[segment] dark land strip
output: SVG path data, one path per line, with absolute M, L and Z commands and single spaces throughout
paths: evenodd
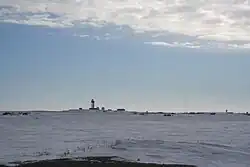
M 116 160 L 113 158 L 118 158 L 119 160 L 119 157 L 86 157 L 87 158 L 66 159 L 68 158 L 60 159 L 49 160 L 35 161 L 31 161 L 17 162 L 11 163 L 11 166 L 24 167 L 197 167 L 193 165 L 175 164 L 162 164 L 146 163 L 134 162 L 123 160 L 125 161 Z M 8 167 L 8 165 L 0 165 L 0 167 Z

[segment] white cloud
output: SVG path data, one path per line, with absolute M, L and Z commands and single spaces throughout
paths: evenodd
M 247 43 L 250 39 L 250 0 L 74 0 L 1 0 L 0 3 L 0 21 L 34 25 L 40 25 L 54 27 L 69 27 L 78 26 L 84 23 L 91 24 L 94 26 L 102 26 L 108 23 L 114 24 L 119 26 L 124 25 L 131 27 L 137 33 L 142 33 L 147 32 L 154 33 L 172 33 L 194 37 L 199 40 L 208 40 L 225 42 L 240 41 Z M 184 45 L 190 47 L 189 45 Z
M 234 44 L 219 42 L 212 42 L 204 43 L 196 41 L 197 42 L 168 42 L 158 41 L 155 41 L 151 42 L 145 42 L 145 44 L 147 44 L 157 46 L 174 47 L 192 48 L 195 49 L 209 49 L 213 48 L 226 49 L 250 49 L 250 43 L 246 44 Z
M 87 38 L 91 37 L 89 36 L 91 35 L 83 34 L 75 34 L 77 33 L 73 34 L 74 37 Z
M 109 34 L 111 33 L 106 33 L 102 34 L 97 32 L 95 33 L 91 33 L 91 35 L 87 34 L 82 34 L 81 32 L 79 33 L 73 33 L 72 35 L 75 37 L 86 38 L 96 40 L 98 41 L 103 40 L 104 40 L 118 39 L 121 38 L 114 35 Z
M 145 42 L 145 44 L 149 44 L 159 46 L 175 47 L 179 47 L 190 48 L 201 48 L 201 47 L 198 43 L 192 42 L 194 43 L 186 42 L 182 42 L 184 43 L 179 42 L 175 42 L 171 43 L 167 42 L 161 42 L 157 41 L 159 42 L 155 41 L 157 42 Z

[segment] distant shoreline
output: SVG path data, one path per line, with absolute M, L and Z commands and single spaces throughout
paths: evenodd
M 76 110 L 72 109 L 73 110 L 52 111 L 0 111 L 0 115 L 5 116 L 16 116 L 20 115 L 25 116 L 30 115 L 33 113 L 126 113 L 136 115 L 142 115 L 140 116 L 149 115 L 160 115 L 170 117 L 177 115 L 191 116 L 196 115 L 208 115 L 212 116 L 219 115 L 239 115 L 250 116 L 250 113 L 247 112 L 243 113 L 225 112 L 166 112 L 154 112 L 150 111 L 142 112 L 133 111 L 129 111 L 123 110 L 125 111 L 109 110 L 95 110 L 83 109 L 79 110 L 75 109 Z
M 68 110 L 4 110 L 0 111 L 0 113 L 9 112 L 17 113 L 20 112 L 37 113 L 47 113 L 47 112 L 51 113 L 53 112 L 60 113 L 65 112 L 63 113 L 78 112 L 91 112 L 89 113 L 98 112 L 103 112 L 114 113 L 112 112 L 119 113 L 131 113 L 142 114 L 142 113 L 151 115 L 160 114 L 185 114 L 192 115 L 196 115 L 219 114 L 250 114 L 250 113 L 246 112 L 221 112 L 199 111 L 191 111 L 193 110 L 187 111 L 182 111 L 178 112 L 174 111 L 132 111 L 124 110 L 126 111 L 108 110 L 97 110 L 81 109 L 83 110 L 75 109 L 70 109 Z

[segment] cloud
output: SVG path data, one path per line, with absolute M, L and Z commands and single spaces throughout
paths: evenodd
M 118 26 L 127 26 L 134 30 L 135 33 L 153 33 L 158 34 L 159 32 L 168 34 L 172 33 L 181 35 L 194 37 L 198 40 L 209 40 L 227 43 L 227 42 L 242 41 L 246 44 L 250 41 L 250 0 L 152 0 L 79 0 L 0 0 L 0 22 L 8 22 L 33 25 L 39 25 L 53 27 L 81 27 L 82 25 L 89 24 L 101 27 L 107 24 L 114 24 Z
M 113 31 L 109 33 L 104 31 L 100 31 L 100 29 L 95 29 L 97 30 L 91 29 L 91 32 L 87 32 L 83 33 L 84 31 L 85 30 L 81 31 L 80 31 L 76 33 L 76 32 L 72 34 L 75 37 L 83 38 L 87 38 L 93 40 L 101 41 L 105 40 L 109 40 L 113 39 L 111 40 L 119 39 L 122 37 L 120 36 L 119 36 Z
M 199 48 L 202 47 L 198 44 L 197 46 L 197 43 L 191 43 L 187 42 L 183 43 L 175 42 L 171 43 L 165 42 L 145 42 L 145 44 L 148 44 L 160 46 L 174 47 L 178 47 L 193 48 Z
M 144 44 L 147 44 L 157 46 L 163 46 L 172 48 L 173 47 L 191 48 L 196 49 L 209 49 L 213 48 L 226 49 L 250 49 L 250 44 L 234 44 L 219 42 L 210 42 L 206 43 L 198 42 L 171 42 L 155 41 L 153 42 L 144 42 Z

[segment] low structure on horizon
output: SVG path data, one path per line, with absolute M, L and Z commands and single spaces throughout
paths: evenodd
M 227 108 L 225 112 L 228 114 L 233 114 L 233 112 L 229 112 Z
M 93 98 L 91 101 L 91 108 L 90 106 L 89 110 L 100 110 L 99 107 L 95 107 L 95 100 Z
M 123 108 L 119 108 L 115 110 L 109 109 L 105 109 L 105 107 L 104 106 L 100 108 L 96 106 L 95 105 L 95 100 L 93 99 L 92 98 L 90 102 L 90 106 L 89 110 L 101 111 L 106 112 L 112 112 L 110 111 L 119 112 L 123 112 L 127 110 Z

